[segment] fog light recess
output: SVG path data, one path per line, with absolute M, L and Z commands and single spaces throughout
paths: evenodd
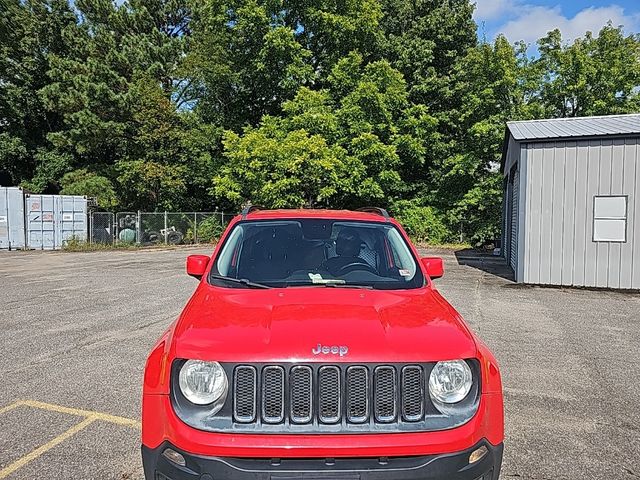
M 487 447 L 483 445 L 477 449 L 472 452 L 469 457 L 469 464 L 473 464 L 479 461 L 483 458 L 484 458 L 488 451 Z
M 186 466 L 186 461 L 183 455 L 170 448 L 166 448 L 163 452 L 162 455 L 171 462 L 180 466 Z

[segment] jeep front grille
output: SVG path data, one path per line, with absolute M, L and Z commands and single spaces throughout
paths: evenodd
M 316 363 L 221 363 L 229 380 L 229 392 L 221 409 L 212 415 L 212 405 L 196 405 L 188 401 L 180 391 L 179 373 L 186 360 L 177 359 L 171 365 L 171 402 L 176 415 L 188 425 L 202 431 L 256 434 L 343 434 L 397 432 L 423 432 L 450 429 L 468 422 L 476 413 L 481 395 L 480 368 L 478 360 L 468 360 L 473 376 L 473 386 L 467 397 L 443 413 L 432 403 L 428 390 L 428 382 L 434 363 L 351 364 L 347 363 L 326 364 Z
M 257 386 L 256 377 L 256 368 L 249 366 L 245 366 L 236 368 L 234 376 L 235 393 L 234 398 L 234 410 L 236 420 L 241 423 L 250 423 L 256 421 L 256 390 Z
M 429 402 L 426 396 L 425 379 L 430 371 L 431 365 L 422 365 L 240 365 L 235 367 L 233 377 L 233 419 L 235 423 L 245 424 L 250 423 L 273 425 L 343 427 L 351 425 L 358 431 L 358 427 L 406 423 L 413 424 L 424 421 Z
M 422 368 L 415 366 L 406 366 L 402 369 L 401 384 L 401 388 L 403 393 L 402 398 L 402 415 L 405 420 L 411 422 L 421 420 L 424 414 L 424 405 L 425 381 Z
M 329 424 L 334 424 L 339 422 L 341 418 L 341 412 L 342 396 L 340 391 L 341 379 L 340 369 L 334 366 L 325 366 L 320 368 L 318 378 L 318 409 L 319 419 L 322 423 Z
M 346 389 L 347 397 L 346 401 L 347 409 L 347 420 L 351 423 L 363 423 L 367 421 L 369 416 L 369 402 L 370 398 L 369 377 L 367 368 L 362 366 L 352 366 L 347 369 L 347 376 Z
M 312 371 L 308 366 L 296 366 L 291 369 L 289 378 L 290 380 L 290 418 L 292 422 L 302 424 L 310 422 L 312 418 L 313 398 Z
M 262 373 L 262 386 L 261 405 L 262 419 L 265 423 L 274 424 L 281 423 L 284 419 L 285 391 L 285 386 L 284 369 L 279 366 L 268 366 L 263 368 Z M 234 394 L 240 395 L 240 392 L 236 391 Z

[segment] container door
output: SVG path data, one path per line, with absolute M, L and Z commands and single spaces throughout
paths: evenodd
M 24 200 L 23 191 L 18 187 L 0 187 L 0 249 L 21 249 L 25 247 L 25 229 Z
M 10 247 L 9 226 L 9 190 L 5 188 L 0 188 L 0 249 L 7 249 Z
M 55 248 L 55 216 L 56 210 L 55 201 L 55 197 L 51 195 L 28 195 L 26 198 L 27 232 L 27 243 L 29 248 L 36 249 L 51 249 Z
M 25 249 L 25 212 L 24 195 L 21 188 L 9 188 L 7 191 L 7 224 L 9 248 L 14 249 Z M 0 211 L 2 210 L 0 206 Z
M 62 247 L 64 243 L 71 239 L 75 239 L 83 242 L 87 240 L 87 201 L 85 197 L 77 196 L 58 196 L 59 214 L 58 220 L 59 230 L 58 241 L 57 247 Z

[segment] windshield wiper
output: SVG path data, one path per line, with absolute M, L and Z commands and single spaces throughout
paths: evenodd
M 354 284 L 347 283 L 342 280 L 325 280 L 321 282 L 292 282 L 288 283 L 288 286 L 294 287 L 316 287 L 339 288 L 346 288 L 367 289 L 371 289 L 375 288 L 372 285 Z
M 260 288 L 267 289 L 273 287 L 264 284 L 253 282 L 247 279 L 239 278 L 241 279 L 224 276 L 222 275 L 210 274 L 210 278 L 233 283 L 241 284 L 247 286 L 251 288 Z
M 371 285 L 357 284 L 341 283 L 337 283 L 333 284 L 325 284 L 326 287 L 341 288 L 347 288 L 366 289 L 373 289 L 375 288 Z

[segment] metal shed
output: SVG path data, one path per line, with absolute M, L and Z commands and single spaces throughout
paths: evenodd
M 24 204 L 24 195 L 22 189 L 18 187 L 0 187 L 0 249 L 20 249 L 25 247 L 25 227 Z
M 511 122 L 507 124 L 502 161 L 502 171 L 504 176 L 503 229 L 503 255 L 513 269 L 516 281 L 521 283 L 631 289 L 640 289 L 640 114 Z

